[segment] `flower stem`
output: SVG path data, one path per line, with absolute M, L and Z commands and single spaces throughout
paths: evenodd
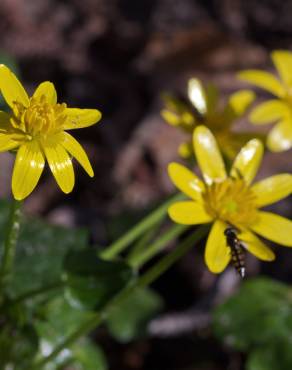
M 186 198 L 182 193 L 176 195 L 169 199 L 153 212 L 138 223 L 121 237 L 103 251 L 100 253 L 100 257 L 111 260 L 110 259 L 114 257 L 121 252 L 126 248 L 139 237 L 139 236 L 152 227 L 164 217 L 167 212 L 168 207 L 174 202 Z
M 146 249 L 139 254 L 136 255 L 132 257 L 132 258 L 128 260 L 129 264 L 135 268 L 139 268 L 141 266 L 162 250 L 169 242 L 177 237 L 183 233 L 188 227 L 189 226 L 183 225 L 175 224 L 169 228 L 166 232 L 151 245 Z
M 175 249 L 165 256 L 139 278 L 135 281 L 127 286 L 110 301 L 102 310 L 98 312 L 86 322 L 84 323 L 74 332 L 54 349 L 49 356 L 40 359 L 34 364 L 33 370 L 42 369 L 44 365 L 55 359 L 58 354 L 63 350 L 70 347 L 77 339 L 87 334 L 99 325 L 106 320 L 110 311 L 130 296 L 135 289 L 147 286 L 153 282 L 193 247 L 195 243 L 202 239 L 208 233 L 208 227 L 205 225 L 200 227 L 193 233 L 182 241 Z
M 6 237 L 4 243 L 4 251 L 2 259 L 0 274 L 0 279 L 1 291 L 2 293 L 4 287 L 10 279 L 14 261 L 16 247 L 20 228 L 21 208 L 21 201 L 13 200 L 11 204 L 11 208 L 9 217 L 8 221 L 7 232 Z
M 154 238 L 155 235 L 158 234 L 159 229 L 161 228 L 161 224 L 162 222 L 160 221 L 155 225 L 144 233 L 137 241 L 133 246 L 127 256 L 126 259 L 130 264 L 132 260 L 136 258 L 136 256 L 143 252 L 145 249 L 151 242 Z

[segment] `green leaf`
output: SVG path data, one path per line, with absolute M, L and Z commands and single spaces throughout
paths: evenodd
M 246 366 L 247 370 L 281 370 L 278 366 L 278 359 L 276 359 L 274 351 L 274 347 L 270 348 L 265 347 L 263 348 L 259 348 L 251 352 L 250 356 L 248 358 L 247 364 Z
M 86 230 L 68 229 L 62 227 L 50 225 L 35 219 L 27 219 L 23 217 L 19 239 L 17 246 L 13 275 L 12 279 L 8 287 L 8 291 L 13 298 L 33 289 L 37 289 L 55 282 L 61 278 L 63 260 L 68 251 L 72 249 L 77 250 L 84 248 L 87 244 L 88 235 Z M 0 201 L 0 250 L 3 251 L 3 242 L 10 206 L 9 201 Z
M 267 344 L 252 351 L 248 358 L 246 366 L 246 370 L 287 370 L 291 368 L 292 363 L 291 344 L 280 342 L 273 345 Z
M 292 307 L 292 301 L 291 288 L 283 284 L 270 279 L 260 278 L 250 280 L 245 283 L 237 294 L 215 310 L 214 315 L 214 324 L 215 334 L 235 349 L 247 351 L 254 346 L 262 345 L 268 343 L 275 343 L 280 340 L 289 341 L 292 328 L 292 321 L 291 317 Z
M 93 344 L 87 340 L 83 340 L 78 343 L 72 350 L 74 360 L 71 363 L 73 370 L 107 370 L 108 366 L 107 367 L 107 362 L 104 354 L 102 350 L 97 346 Z
M 64 277 L 66 284 L 66 296 L 68 300 L 73 306 L 85 309 L 98 309 L 105 305 L 109 300 L 128 284 L 134 275 L 132 270 L 124 261 L 106 261 L 99 258 L 95 250 L 93 248 L 75 252 L 69 252 L 65 260 L 64 265 L 65 272 Z
M 163 303 L 159 295 L 152 290 L 145 288 L 141 288 L 135 290 L 129 297 L 120 304 L 116 306 L 110 311 L 107 322 L 108 329 L 114 338 L 121 342 L 127 342 L 136 338 L 144 334 L 148 321 L 162 309 Z
M 56 297 L 43 307 L 42 314 L 36 321 L 37 332 L 41 338 L 41 343 L 40 348 L 42 355 L 47 355 L 59 344 L 67 337 L 71 335 L 79 326 L 93 317 L 94 313 L 89 311 L 86 312 L 72 307 L 68 303 L 63 297 Z M 68 363 L 75 370 L 107 370 L 107 365 L 106 360 L 102 350 L 98 346 L 94 345 L 87 339 L 82 338 L 69 348 L 65 348 L 57 357 L 57 358 L 45 367 L 45 370 L 50 370 L 61 369 L 59 367 Z
M 63 297 L 56 297 L 43 306 L 35 322 L 36 329 L 41 339 L 40 350 L 43 355 L 47 355 L 67 337 L 73 333 L 76 329 L 93 316 L 93 312 L 87 312 L 73 308 L 66 301 Z M 60 364 L 72 358 L 72 350 L 68 348 L 61 352 L 54 364 Z
M 27 369 L 29 364 L 36 353 L 38 349 L 38 338 L 37 334 L 32 326 L 28 325 L 21 327 L 15 325 L 15 323 L 10 322 L 6 322 L 5 326 L 1 328 L 0 335 L 0 365 L 1 369 L 6 369 L 5 365 L 13 363 L 13 364 L 18 365 L 17 369 Z
M 62 338 L 66 337 L 73 333 L 76 329 L 78 327 L 83 323 L 88 320 L 94 315 L 93 312 L 87 312 L 71 307 L 68 303 L 64 298 L 60 296 L 53 299 L 43 306 L 36 320 L 36 324 L 37 330 L 41 337 L 44 338 L 53 345 L 59 344 Z

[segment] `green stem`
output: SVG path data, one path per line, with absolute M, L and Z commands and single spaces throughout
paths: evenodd
M 138 255 L 144 251 L 146 247 L 148 247 L 151 241 L 158 232 L 161 227 L 161 221 L 145 232 L 138 241 L 137 241 L 128 254 L 126 258 L 127 262 L 131 263 L 131 261 L 135 259 L 137 255 Z
M 6 237 L 4 243 L 4 251 L 3 255 L 0 273 L 1 285 L 1 292 L 4 287 L 10 279 L 14 261 L 16 247 L 20 228 L 21 206 L 22 202 L 13 199 L 11 206 L 10 214 L 8 222 L 7 231 Z
M 114 257 L 126 248 L 139 237 L 139 236 L 152 227 L 158 222 L 166 215 L 168 207 L 174 202 L 180 200 L 184 199 L 186 197 L 180 193 L 169 199 L 158 208 L 149 215 L 144 218 L 143 220 L 138 223 L 131 229 L 127 232 L 120 238 L 100 253 L 100 257 L 106 259 L 110 259 Z
M 58 354 L 63 350 L 70 347 L 77 339 L 87 334 L 103 322 L 105 321 L 110 311 L 126 299 L 127 299 L 134 290 L 138 288 L 147 286 L 153 282 L 193 247 L 195 243 L 202 239 L 207 233 L 209 228 L 204 225 L 200 227 L 192 234 L 182 241 L 176 248 L 163 258 L 133 283 L 128 285 L 105 306 L 102 311 L 98 312 L 86 322 L 82 324 L 79 328 L 53 350 L 50 355 L 35 362 L 34 370 L 42 369 L 44 365 L 55 359 Z
M 173 226 L 169 228 L 166 232 L 151 245 L 141 253 L 139 254 L 138 254 L 128 261 L 133 268 L 138 268 L 144 264 L 163 249 L 171 240 L 173 240 L 183 233 L 183 232 L 187 230 L 188 226 L 184 225 L 182 225 L 174 224 Z

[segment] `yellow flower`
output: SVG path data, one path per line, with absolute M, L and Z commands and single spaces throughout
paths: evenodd
M 0 112 L 0 152 L 18 149 L 12 177 L 12 189 L 15 199 L 21 200 L 28 196 L 36 186 L 43 171 L 46 157 L 52 173 L 63 192 L 68 193 L 72 191 L 75 180 L 71 157 L 75 157 L 91 178 L 94 174 L 86 153 L 81 146 L 66 130 L 88 127 L 100 120 L 102 114 L 96 109 L 86 109 L 68 108 L 65 103 L 57 104 L 57 95 L 53 84 L 47 81 L 40 84 L 35 91 L 32 97 L 29 97 L 21 84 L 14 74 L 4 65 L 0 65 L 0 89 L 5 100 L 11 109 L 11 113 Z
M 233 159 L 241 146 L 254 136 L 248 133 L 241 132 L 241 133 L 232 132 L 231 127 L 235 120 L 243 116 L 255 98 L 255 94 L 249 90 L 242 90 L 231 95 L 224 107 L 220 106 L 218 89 L 214 85 L 208 84 L 205 89 L 199 79 L 191 78 L 188 83 L 188 95 L 190 102 L 179 99 L 166 95 L 164 98 L 166 106 L 160 113 L 166 122 L 173 126 L 178 127 L 187 133 L 191 136 L 195 127 L 198 125 L 203 124 L 210 128 L 217 138 L 220 147 L 224 155 L 229 159 Z M 182 158 L 190 158 L 193 154 L 191 137 L 190 140 L 180 145 L 178 152 Z
M 278 152 L 290 149 L 292 146 L 292 52 L 282 50 L 272 51 L 271 56 L 272 60 L 278 72 L 278 78 L 271 73 L 260 70 L 248 70 L 240 72 L 238 75 L 241 80 L 248 82 L 267 91 L 276 97 L 258 105 L 250 114 L 250 121 L 256 125 L 266 124 L 276 122 L 276 124 L 270 132 L 267 138 L 267 145 L 270 150 L 274 152 Z
M 205 260 L 210 271 L 217 273 L 222 272 L 230 261 L 230 250 L 227 246 L 224 231 L 230 225 L 235 226 L 239 231 L 239 237 L 244 243 L 248 251 L 260 259 L 270 261 L 274 259 L 274 254 L 255 234 L 259 235 L 274 242 L 291 247 L 292 243 L 292 221 L 272 213 L 259 210 L 259 208 L 273 203 L 289 195 L 292 188 L 292 174 L 282 174 L 276 175 L 251 185 L 261 162 L 263 151 L 263 146 L 259 140 L 253 139 L 244 146 L 234 160 L 228 177 L 223 160 L 214 137 L 210 131 L 204 126 L 199 126 L 194 130 L 193 143 L 199 166 L 203 175 L 204 182 L 193 173 L 185 167 L 177 163 L 171 163 L 168 170 L 170 178 L 177 188 L 192 199 L 175 203 L 168 210 L 170 216 L 173 221 L 180 224 L 191 225 L 207 223 L 213 223 L 206 245 Z

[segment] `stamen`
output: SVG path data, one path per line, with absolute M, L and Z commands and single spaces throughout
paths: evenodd
M 31 97 L 29 107 L 24 107 L 20 102 L 14 102 L 13 107 L 13 111 L 14 115 L 11 119 L 11 125 L 16 129 L 20 130 L 23 134 L 34 137 L 39 136 L 45 136 L 50 133 L 52 133 L 59 129 L 61 129 L 65 122 L 67 118 L 65 111 L 67 107 L 66 103 L 52 105 L 47 102 L 45 95 L 41 95 L 38 99 Z
M 221 182 L 214 183 L 206 188 L 203 198 L 205 203 L 205 207 L 207 211 L 212 217 L 220 219 L 239 228 L 244 228 L 254 221 L 256 215 L 255 196 L 251 190 L 245 183 L 243 179 L 235 179 L 229 178 Z

